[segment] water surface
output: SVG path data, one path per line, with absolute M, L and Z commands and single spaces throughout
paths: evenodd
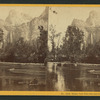
M 47 66 L 46 67 L 37 65 L 33 66 L 34 65 L 23 65 L 25 66 L 18 64 L 12 65 L 6 64 L 8 65 L 2 64 L 0 66 L 0 90 L 7 91 L 100 91 L 100 67 L 98 66 L 91 66 L 77 65 L 77 66 L 74 64 L 61 65 L 61 66 L 56 63 L 49 62 Z

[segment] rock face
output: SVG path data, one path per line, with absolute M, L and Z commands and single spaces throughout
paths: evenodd
M 83 31 L 85 36 L 84 39 L 85 44 L 87 44 L 88 33 L 86 29 L 87 25 L 83 20 L 75 19 L 72 21 L 72 24 L 73 26 L 77 26 L 79 29 Z
M 16 41 L 21 37 L 23 37 L 25 41 L 30 41 L 37 38 L 38 37 L 40 33 L 38 27 L 38 26 L 42 25 L 43 26 L 45 30 L 47 30 L 48 24 L 48 7 L 46 7 L 42 14 L 38 17 L 32 19 L 31 17 L 25 14 L 18 12 L 14 10 L 12 10 L 10 11 L 8 16 L 5 21 L 4 21 L 0 19 L 0 28 L 2 28 L 4 32 L 4 38 L 5 44 L 8 43 L 12 43 Z
M 99 13 L 95 11 L 91 11 L 89 14 L 89 16 L 86 20 L 86 23 L 90 26 L 97 27 L 95 26 L 100 26 L 100 17 Z
M 45 10 L 40 16 L 35 18 L 30 21 L 29 26 L 30 30 L 29 37 L 30 40 L 34 39 L 38 37 L 40 33 L 38 27 L 39 26 L 43 26 L 44 30 L 48 31 L 47 30 L 48 24 L 48 6 Z
M 17 26 L 23 23 L 25 23 L 31 20 L 32 18 L 28 15 L 15 10 L 11 10 L 9 13 L 8 17 L 6 18 L 5 22 L 13 26 Z
M 75 26 L 76 26 L 81 30 L 84 32 L 84 41 L 86 45 L 90 44 L 94 44 L 100 40 L 100 16 L 97 12 L 93 11 L 92 10 L 89 14 L 89 17 L 85 20 L 87 21 L 78 20 L 80 19 L 75 19 L 72 21 L 72 25 Z

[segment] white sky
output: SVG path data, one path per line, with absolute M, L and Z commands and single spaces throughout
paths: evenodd
M 74 18 L 76 19 L 80 19 L 81 20 L 86 21 L 86 20 L 89 16 L 89 12 L 94 10 L 94 11 L 98 12 L 99 16 L 100 14 L 100 7 L 52 7 L 52 9 L 51 7 L 52 11 L 50 11 L 49 16 L 49 25 L 52 25 L 50 24 L 55 25 L 56 25 L 56 29 L 57 33 L 62 32 L 61 39 L 62 41 L 62 37 L 66 34 L 65 33 L 66 30 L 69 24 L 70 26 Z M 51 44 L 49 40 L 48 44 L 51 50 Z M 52 13 L 53 10 L 57 12 L 59 14 L 56 14 Z M 50 31 L 49 34 L 50 36 Z
M 65 32 L 67 28 L 67 26 L 71 24 L 73 19 L 76 18 L 76 19 L 80 19 L 85 21 L 89 15 L 89 12 L 93 10 L 94 10 L 100 13 L 100 7 L 51 7 L 51 9 L 56 11 L 58 14 L 53 14 L 50 10 L 49 13 L 49 25 L 51 24 L 56 25 L 56 30 L 59 32 Z M 29 15 L 34 18 L 35 17 L 39 16 L 43 11 L 44 11 L 45 7 L 39 7 L 25 6 L 27 7 L 23 6 L 0 6 L 0 19 L 6 20 L 5 19 L 8 15 L 10 10 L 14 9 L 18 11 L 22 12 Z
M 56 28 L 58 32 L 62 32 L 66 31 L 67 27 L 67 26 L 71 24 L 74 18 L 77 19 L 83 20 L 84 21 L 88 18 L 89 14 L 89 12 L 93 10 L 98 12 L 100 15 L 100 7 L 52 7 L 52 10 L 54 10 L 59 14 L 53 14 L 50 10 L 49 24 L 57 25 L 56 26 Z
M 62 36 L 66 35 L 65 34 L 65 32 L 69 24 L 70 25 L 75 17 L 75 19 L 78 19 L 85 21 L 88 17 L 89 15 L 89 12 L 93 10 L 98 12 L 100 15 L 100 7 L 51 7 L 51 9 L 56 11 L 58 14 L 55 14 L 51 12 L 53 11 L 49 11 L 49 25 L 56 25 L 56 29 L 57 33 L 60 32 L 62 32 Z M 32 7 L 26 6 L 27 7 L 23 6 L 0 6 L 0 19 L 6 20 L 4 19 L 9 15 L 9 11 L 13 9 L 17 10 L 18 11 L 22 12 L 29 15 L 34 18 L 35 17 L 39 16 L 43 11 L 44 11 L 45 7 L 34 7 L 30 6 Z M 50 45 L 50 41 L 48 44 Z M 50 35 L 50 32 L 49 33 Z
M 9 11 L 13 9 L 17 11 L 22 12 L 29 15 L 34 18 L 35 17 L 39 16 L 43 11 L 44 11 L 45 7 L 33 7 L 29 6 L 31 7 L 27 6 L 26 7 L 24 6 L 0 6 L 0 19 L 6 20 L 4 19 L 9 15 Z

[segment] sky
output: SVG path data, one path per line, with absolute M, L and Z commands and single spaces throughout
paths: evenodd
M 94 10 L 100 13 L 100 7 L 51 7 L 51 10 L 49 10 L 49 25 L 54 24 L 52 25 L 56 25 L 56 28 L 57 32 L 62 32 L 63 34 L 66 30 L 68 25 L 69 25 L 73 22 L 72 21 L 74 18 L 83 20 L 84 21 L 88 18 L 89 14 L 90 11 Z M 35 17 L 39 16 L 43 11 L 44 11 L 45 7 L 40 7 L 24 6 L 0 6 L 0 19 L 1 19 L 5 20 L 8 15 L 9 15 L 9 11 L 13 9 L 18 10 L 16 11 L 22 12 L 29 15 L 34 18 Z M 53 9 L 54 10 L 58 13 L 56 14 L 52 13 Z
M 0 19 L 1 19 L 5 20 L 8 15 L 9 15 L 9 11 L 13 10 L 13 9 L 17 11 L 22 12 L 29 15 L 29 16 L 33 17 L 33 18 L 38 16 L 44 11 L 45 7 L 39 7 L 25 6 L 0 6 Z
M 49 24 L 57 25 L 56 26 L 57 31 L 62 32 L 66 31 L 66 30 L 69 24 L 70 26 L 74 18 L 76 19 L 79 19 L 85 21 L 86 21 L 86 20 L 89 16 L 89 12 L 94 10 L 95 11 L 99 13 L 100 13 L 100 7 L 52 7 L 52 10 L 54 10 L 58 13 L 57 14 L 53 14 L 50 10 Z
M 66 34 L 65 33 L 66 30 L 69 24 L 70 26 L 74 18 L 77 19 L 83 20 L 84 21 L 88 18 L 89 14 L 89 12 L 93 10 L 98 12 L 99 15 L 100 13 L 100 7 L 51 7 L 50 6 L 51 10 L 49 10 L 49 21 L 48 19 L 49 27 L 52 23 L 52 25 L 56 25 L 55 29 L 56 29 L 57 32 L 56 33 L 62 32 L 60 40 L 62 41 L 62 37 Z M 40 16 L 40 14 L 44 11 L 45 7 L 41 6 L 43 7 L 38 7 L 34 6 L 36 7 L 28 6 L 0 6 L 0 19 L 1 19 L 5 20 L 8 15 L 9 15 L 9 11 L 14 9 L 14 10 L 27 14 L 33 18 L 36 17 Z M 55 11 L 58 13 L 56 14 L 55 14 L 51 11 Z M 51 45 L 49 40 L 48 45 Z M 50 31 L 49 34 L 50 36 Z
M 99 16 L 100 14 L 100 7 L 54 7 L 50 8 L 53 9 L 49 11 L 49 25 L 52 25 L 50 24 L 54 25 L 57 32 L 57 33 L 62 32 L 60 42 L 62 41 L 62 37 L 65 35 L 65 31 L 66 31 L 68 26 L 71 25 L 71 24 L 73 20 L 73 19 L 77 19 L 81 20 L 86 21 L 86 20 L 89 16 L 89 12 L 91 11 L 95 11 L 98 12 Z M 58 13 L 56 14 L 52 13 L 52 11 L 56 11 Z M 51 46 L 50 41 L 48 43 L 49 46 Z M 50 31 L 49 34 L 50 36 Z M 57 43 L 57 40 L 56 41 Z

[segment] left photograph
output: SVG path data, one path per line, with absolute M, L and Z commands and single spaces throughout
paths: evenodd
M 23 6 L 0 6 L 0 91 L 45 91 L 46 89 L 46 72 L 47 74 L 46 67 L 47 61 L 46 59 L 48 51 L 48 7 L 41 7 Z

